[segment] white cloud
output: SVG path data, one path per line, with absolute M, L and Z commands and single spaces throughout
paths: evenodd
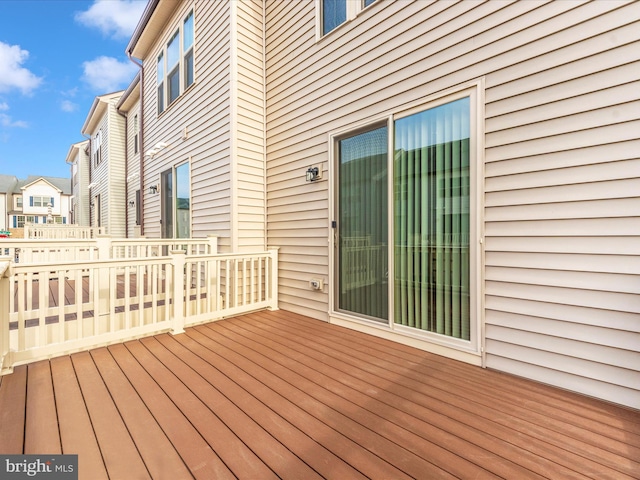
M 67 112 L 73 112 L 77 110 L 78 109 L 78 105 L 68 100 L 63 100 L 60 105 L 62 111 Z
M 131 62 L 125 60 L 121 62 L 112 57 L 101 56 L 91 61 L 83 62 L 83 67 L 84 73 L 82 78 L 86 82 L 95 90 L 101 93 L 108 93 L 126 87 L 131 81 L 139 68 Z
M 15 121 L 8 115 L 4 114 L 0 114 L 0 126 L 5 127 L 7 127 L 28 128 L 28 126 L 27 122 L 23 121 Z
M 84 25 L 91 28 L 97 28 L 106 36 L 111 36 L 115 38 L 127 38 L 132 34 L 146 6 L 146 0 L 95 0 L 92 6 L 86 11 L 76 13 L 75 20 Z
M 4 111 L 9 110 L 9 105 L 5 102 L 0 102 L 0 111 Z
M 0 41 L 0 92 L 6 92 L 15 89 L 21 90 L 23 94 L 29 94 L 41 84 L 42 78 L 38 77 L 30 71 L 21 65 L 28 59 L 29 52 L 20 48 L 18 45 L 9 45 Z

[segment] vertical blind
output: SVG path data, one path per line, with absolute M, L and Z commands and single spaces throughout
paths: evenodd
M 399 119 L 394 124 L 394 319 L 396 323 L 465 340 L 470 340 L 470 294 L 469 227 L 470 172 L 469 166 L 470 107 L 469 97 Z
M 387 170 L 388 130 L 385 126 L 344 139 L 339 142 L 339 212 L 338 226 L 339 230 L 338 253 L 339 286 L 338 305 L 340 309 L 368 316 L 378 320 L 388 320 L 388 206 L 388 181 Z

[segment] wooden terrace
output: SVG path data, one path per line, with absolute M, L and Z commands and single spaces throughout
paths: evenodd
M 487 478 L 628 479 L 640 477 L 640 412 L 624 408 L 512 376 L 472 366 L 281 310 L 253 313 L 190 328 L 178 335 L 163 334 L 16 367 L 13 373 L 0 378 L 0 452 L 4 454 L 78 453 L 80 479 L 169 479 L 368 478 Z

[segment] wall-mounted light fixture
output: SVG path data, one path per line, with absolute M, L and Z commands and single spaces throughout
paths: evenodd
M 95 206 L 94 202 L 91 202 L 90 204 L 90 208 L 91 206 L 92 208 Z
M 128 202 L 129 206 L 132 207 L 135 205 L 135 201 L 132 200 Z
M 317 167 L 309 167 L 307 171 L 306 172 L 306 181 L 311 182 L 315 181 L 320 178 L 319 175 L 319 168 Z
M 158 186 L 156 185 L 151 185 L 149 188 L 149 194 L 154 194 L 158 193 Z

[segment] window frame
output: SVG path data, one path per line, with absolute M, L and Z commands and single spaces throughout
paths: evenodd
M 96 168 L 102 161 L 102 154 L 101 156 L 102 148 L 102 128 L 96 134 L 93 139 L 92 144 L 92 160 Z
M 134 154 L 138 154 L 139 150 L 139 125 L 138 114 L 136 113 L 133 118 L 133 123 L 134 145 Z
M 445 351 L 459 359 L 475 364 L 482 355 L 483 299 L 482 274 L 484 262 L 483 239 L 483 149 L 484 85 L 481 79 L 441 93 L 399 106 L 369 119 L 348 125 L 328 134 L 328 141 L 330 168 L 330 234 L 330 281 L 334 285 L 329 291 L 329 315 L 333 320 L 370 331 L 371 328 L 388 332 L 383 334 L 412 338 L 425 342 L 431 351 Z M 389 237 L 388 263 L 389 279 L 395 278 L 394 252 L 394 141 L 396 120 L 458 100 L 465 97 L 470 97 L 470 207 L 469 237 L 470 299 L 470 340 L 464 340 L 397 324 L 394 320 L 394 282 L 389 280 L 389 322 L 374 321 L 339 309 L 338 278 L 339 274 L 337 253 L 338 243 L 336 225 L 331 224 L 339 218 L 339 178 L 337 174 L 340 160 L 338 145 L 339 141 L 380 126 L 384 122 L 389 135 L 387 159 L 388 163 L 388 209 L 387 216 Z
M 355 1 L 349 0 L 343 0 L 345 3 L 345 20 L 330 30 L 325 33 L 324 30 L 324 0 L 315 0 L 316 22 L 316 41 L 320 40 L 331 35 L 331 34 L 350 22 L 363 12 L 368 9 L 378 1 L 376 0 L 371 0 L 370 4 L 366 5 L 366 0 Z
M 182 18 L 176 28 L 170 30 L 170 34 L 156 55 L 156 81 L 157 113 L 158 117 L 167 110 L 186 93 L 195 82 L 195 49 L 196 41 L 195 8 L 191 8 Z M 185 51 L 185 27 L 191 19 L 193 36 L 191 44 Z M 169 66 L 169 55 L 170 49 L 174 48 L 173 41 L 177 41 L 177 60 Z M 172 87 L 177 89 L 172 93 Z

